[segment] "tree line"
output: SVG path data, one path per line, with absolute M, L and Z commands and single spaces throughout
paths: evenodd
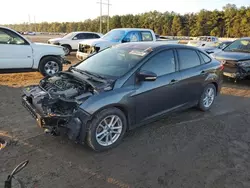
M 190 13 L 182 15 L 174 12 L 163 12 L 153 11 L 135 15 L 129 14 L 121 16 L 117 15 L 110 17 L 110 29 L 119 28 L 151 28 L 155 33 L 166 36 L 196 36 L 209 35 L 221 37 L 237 37 L 250 36 L 250 6 L 238 8 L 235 4 L 228 4 L 223 7 L 222 11 L 216 10 L 211 11 L 203 9 L 197 13 Z M 30 30 L 38 32 L 47 32 L 68 33 L 74 31 L 88 31 L 99 32 L 99 16 L 95 19 L 90 19 L 80 22 L 63 22 L 61 23 L 57 22 L 49 23 L 47 22 L 27 24 L 29 23 L 6 25 L 18 31 L 28 31 Z M 107 16 L 103 16 L 103 29 L 102 33 L 107 33 L 107 23 L 106 25 Z

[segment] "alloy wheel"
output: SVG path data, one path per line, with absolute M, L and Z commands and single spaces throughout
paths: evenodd
M 215 92 L 213 88 L 209 87 L 210 88 L 206 88 L 208 89 L 206 90 L 204 95 L 203 102 L 204 107 L 209 108 L 212 104 L 214 100 L 215 96 Z
M 68 55 L 70 53 L 70 49 L 67 47 L 63 47 L 63 49 L 66 55 L 67 54 Z
M 116 115 L 113 115 L 105 117 L 102 121 L 101 121 L 97 127 L 96 132 L 96 139 L 99 145 L 100 144 L 102 146 L 109 146 L 113 144 L 117 141 L 120 136 L 122 132 L 123 126 L 121 118 Z
M 45 71 L 47 74 L 48 75 L 52 75 L 59 71 L 59 67 L 57 63 L 54 61 L 48 61 L 45 65 L 44 67 Z

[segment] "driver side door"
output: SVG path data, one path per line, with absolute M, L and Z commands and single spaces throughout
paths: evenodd
M 12 69 L 27 68 L 31 68 L 33 64 L 33 57 L 32 48 L 28 42 L 23 38 L 15 33 L 9 30 L 0 28 L 0 69 Z
M 174 110 L 176 108 L 181 105 L 180 99 L 183 92 L 179 83 L 181 76 L 177 70 L 177 65 L 175 56 L 173 50 L 165 50 L 158 53 L 151 58 L 142 66 L 140 70 L 145 71 L 149 71 L 154 73 L 157 75 L 157 79 L 154 81 L 141 81 L 136 84 L 136 91 L 134 95 L 134 100 L 136 104 L 136 122 L 140 123 L 165 114 L 170 111 Z

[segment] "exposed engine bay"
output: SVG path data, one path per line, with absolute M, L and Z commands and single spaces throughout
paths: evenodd
M 55 115 L 64 116 L 70 116 L 76 109 L 78 105 L 94 94 L 94 88 L 87 82 L 83 80 L 79 80 L 69 74 L 65 73 L 61 73 L 51 77 L 45 78 L 41 80 L 39 86 L 31 86 L 24 89 L 24 92 L 28 99 L 31 104 L 41 113 L 45 115 L 51 116 Z

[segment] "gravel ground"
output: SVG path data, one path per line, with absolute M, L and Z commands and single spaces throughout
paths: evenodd
M 222 90 L 222 94 L 217 98 L 213 107 L 209 112 L 205 113 L 192 109 L 170 115 L 161 120 L 134 130 L 127 134 L 122 144 L 116 148 L 107 152 L 99 153 L 93 152 L 86 147 L 75 144 L 62 137 L 54 137 L 44 134 L 26 110 L 22 106 L 20 102 L 21 86 L 37 82 L 41 76 L 37 73 L 24 73 L 21 79 L 18 74 L 0 75 L 0 135 L 11 142 L 4 150 L 0 151 L 0 187 L 3 187 L 2 183 L 9 173 L 17 164 L 26 159 L 30 160 L 28 167 L 17 175 L 19 176 L 29 188 L 45 188 L 52 187 L 67 188 L 71 187 L 88 188 L 94 187 L 103 188 L 121 187 L 150 188 L 165 187 L 182 188 L 237 188 L 250 187 L 250 118 L 249 114 L 250 100 L 250 81 L 245 81 L 237 84 L 226 81 Z M 2 81 L 9 78 L 8 82 Z M 74 54 L 70 58 L 74 58 Z

